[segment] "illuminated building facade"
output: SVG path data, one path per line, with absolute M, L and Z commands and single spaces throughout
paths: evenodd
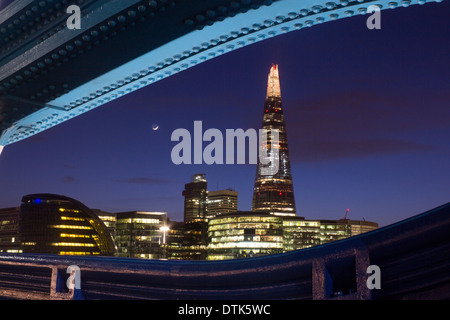
M 207 218 L 210 219 L 222 214 L 238 211 L 238 192 L 230 189 L 226 190 L 208 191 L 207 196 Z
M 351 236 L 351 226 L 342 220 L 319 220 L 320 224 L 320 243 L 322 244 L 343 239 L 347 238 Z
M 116 213 L 113 213 L 104 211 L 97 209 L 92 209 L 93 212 L 101 219 L 108 229 L 114 240 L 115 237 L 116 223 Z
M 208 237 L 209 239 L 207 260 L 219 260 L 241 258 L 270 254 L 283 253 L 283 224 L 282 217 L 272 215 L 266 212 L 251 212 L 240 211 L 232 213 L 224 214 L 212 219 L 208 221 Z
M 123 212 L 117 213 L 115 240 L 117 247 L 118 257 L 125 257 L 151 259 L 164 258 L 164 243 L 165 237 L 160 227 L 167 226 L 167 212 L 152 212 L 132 211 L 130 212 Z
M 70 198 L 62 196 L 49 194 L 37 194 L 23 197 L 19 216 L 19 229 L 23 253 L 33 253 L 67 255 L 90 255 L 111 256 L 115 254 L 115 245 L 112 237 L 105 225 L 94 212 L 80 202 Z
M 204 174 L 196 174 L 192 176 L 192 181 L 185 185 L 185 189 L 182 194 L 184 197 L 184 222 L 187 223 L 196 222 L 207 221 L 207 182 Z
M 22 252 L 20 242 L 20 238 L 18 228 L 18 221 L 19 217 L 20 207 L 14 207 L 8 208 L 0 209 L 0 252 L 13 253 L 18 253 Z
M 296 210 L 291 170 L 289 158 L 288 145 L 283 108 L 282 103 L 278 66 L 275 65 L 271 68 L 268 80 L 267 94 L 265 102 L 262 129 L 267 131 L 267 145 L 259 147 L 269 149 L 278 148 L 279 153 L 278 172 L 273 175 L 264 175 L 262 171 L 265 165 L 258 159 L 257 169 L 254 187 L 252 206 L 252 211 L 267 211 L 274 215 L 287 216 L 296 216 Z M 276 129 L 279 133 L 279 139 L 278 143 L 271 141 L 271 136 L 270 131 Z
M 378 228 L 378 224 L 374 222 L 355 220 L 346 220 L 342 219 L 338 220 L 306 220 L 300 217 L 284 217 L 283 222 L 283 235 L 284 251 L 289 251 L 302 249 L 343 239 L 374 230 Z
M 188 260 L 205 260 L 207 253 L 207 224 L 204 222 L 195 222 L 189 223 L 179 222 L 175 222 L 170 224 L 170 229 L 168 234 L 167 253 L 167 259 Z
M 359 234 L 371 231 L 376 229 L 379 227 L 378 223 L 362 220 L 346 220 L 346 222 L 339 220 L 350 225 L 350 230 L 351 236 L 359 235 Z
M 284 251 L 289 251 L 302 249 L 310 247 L 321 244 L 320 231 L 320 222 L 313 220 L 306 220 L 301 217 L 283 217 L 283 247 Z

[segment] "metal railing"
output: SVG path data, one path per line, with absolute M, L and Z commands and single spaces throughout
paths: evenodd
M 7 299 L 162 299 L 169 300 L 182 299 L 197 300 L 226 299 L 230 300 L 245 299 L 310 299 L 450 299 L 450 276 L 447 272 L 450 268 L 450 203 L 400 222 L 363 234 L 328 244 L 282 254 L 243 259 L 219 261 L 184 261 L 129 259 L 110 257 L 93 257 L 17 254 L 0 254 L 0 297 Z M 369 275 L 367 268 L 371 265 L 377 265 L 381 271 L 381 289 L 369 289 L 367 282 Z M 69 266 L 79 266 L 80 286 L 69 290 L 67 284 Z

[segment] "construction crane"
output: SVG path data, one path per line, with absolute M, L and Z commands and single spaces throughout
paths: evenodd
M 345 213 L 343 221 L 344 221 L 345 224 L 346 222 L 347 215 L 350 210 L 351 209 L 347 209 Z

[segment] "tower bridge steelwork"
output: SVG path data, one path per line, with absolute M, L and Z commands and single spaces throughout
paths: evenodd
M 252 258 L 221 261 L 196 261 L 128 259 L 109 257 L 99 257 L 15 254 L 0 254 L 0 299 L 163 299 L 167 300 L 220 299 L 232 300 L 239 299 L 255 300 L 301 299 L 305 300 L 320 299 L 450 299 L 450 293 L 450 202 L 429 211 L 383 228 L 328 244 L 286 253 Z M 74 265 L 80 267 L 81 283 L 79 289 L 66 293 L 67 268 Z M 371 265 L 377 265 L 381 271 L 380 289 L 369 289 L 367 285 L 368 274 L 366 269 Z
M 441 2 L 442 0 L 228 0 L 153 0 L 147 1 L 129 0 L 61 0 L 16 0 L 0 12 L 0 133 L 0 153 L 6 145 L 20 141 L 129 93 L 205 61 L 250 44 L 288 32 L 365 13 L 370 5 L 375 5 L 384 10 L 431 2 Z M 65 24 L 70 15 L 66 11 L 70 3 L 81 7 L 81 29 L 70 30 Z

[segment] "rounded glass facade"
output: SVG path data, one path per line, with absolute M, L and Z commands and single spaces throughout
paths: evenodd
M 21 235 L 21 242 L 23 253 L 33 253 L 67 255 L 89 255 L 112 256 L 116 250 L 113 238 L 105 225 L 97 215 L 91 210 L 81 203 L 73 199 L 63 196 L 46 194 L 23 196 L 19 218 L 19 231 Z

